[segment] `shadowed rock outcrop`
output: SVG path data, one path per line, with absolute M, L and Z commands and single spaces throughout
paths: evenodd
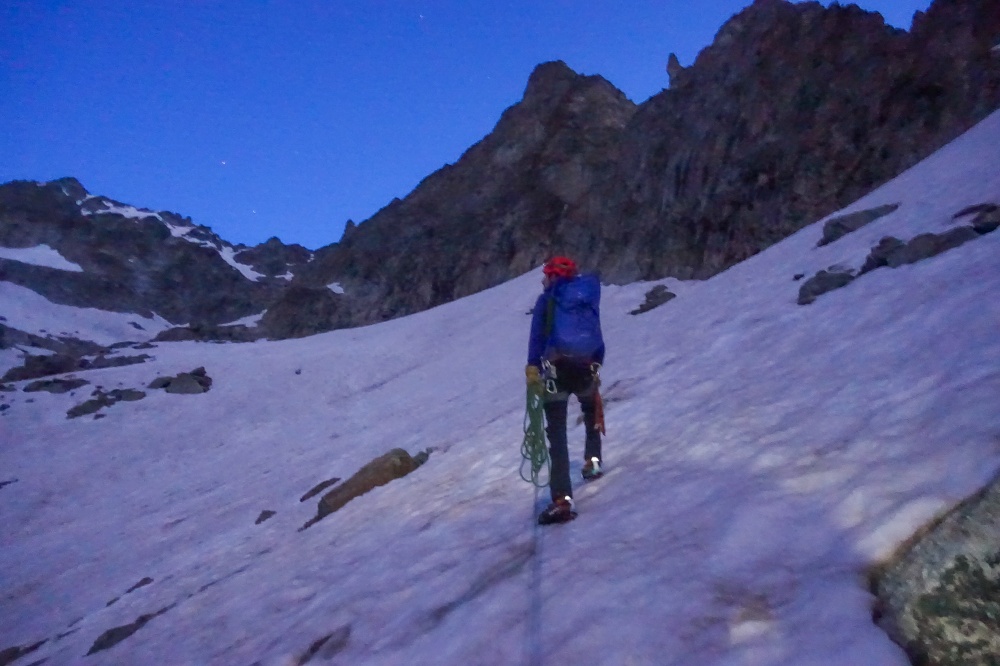
M 611 282 L 709 277 L 852 202 L 930 154 L 1000 106 L 1000 60 L 991 54 L 1000 26 L 1000 4 L 993 0 L 935 0 L 907 32 L 886 25 L 879 14 L 848 5 L 757 0 L 724 24 L 713 41 L 689 66 L 668 59 L 669 88 L 637 106 L 601 76 L 581 76 L 561 62 L 543 63 L 531 73 L 522 100 L 504 111 L 494 129 L 456 162 L 428 175 L 406 198 L 394 200 L 361 225 L 348 225 L 341 241 L 317 251 L 311 263 L 302 249 L 272 239 L 254 249 L 226 247 L 265 275 L 250 280 L 219 256 L 224 243 L 209 230 L 168 212 L 135 211 L 127 218 L 115 202 L 90 195 L 72 178 L 45 184 L 13 183 L 0 187 L 0 245 L 22 248 L 46 243 L 85 270 L 79 274 L 0 259 L 0 279 L 31 287 L 56 302 L 158 314 L 173 322 L 239 340 L 246 333 L 212 328 L 267 309 L 258 333 L 271 338 L 293 337 L 410 314 L 497 285 L 534 267 L 554 252 L 570 254 Z M 341 283 L 344 294 L 331 292 L 331 283 Z
M 1000 28 L 1000 5 L 991 0 L 936 0 L 908 32 L 887 26 L 880 15 L 853 6 L 759 0 L 728 21 L 690 67 L 670 59 L 670 87 L 636 107 L 601 77 L 579 75 L 560 62 L 541 64 L 531 76 L 522 100 L 504 113 L 493 132 L 451 164 L 430 175 L 407 197 L 394 201 L 332 246 L 321 249 L 295 280 L 318 289 L 336 280 L 347 290 L 338 312 L 357 325 L 412 313 L 503 282 L 537 265 L 552 252 L 569 253 L 613 283 L 666 277 L 705 279 L 853 201 L 930 154 L 1000 106 L 1000 62 L 989 54 Z

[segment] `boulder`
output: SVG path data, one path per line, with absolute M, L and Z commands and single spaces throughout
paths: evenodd
M 859 274 L 863 274 L 880 267 L 894 268 L 913 263 L 932 257 L 979 237 L 979 233 L 970 226 L 960 226 L 941 234 L 927 233 L 916 236 L 906 243 L 892 237 L 885 237 L 873 248 L 861 267 Z
M 637 315 L 642 314 L 662 305 L 676 297 L 665 285 L 657 285 L 645 293 L 645 301 L 637 308 L 629 312 L 630 315 Z
M 60 379 L 40 380 L 27 384 L 23 389 L 24 392 L 30 392 L 45 391 L 58 394 L 65 393 L 90 383 L 84 379 L 76 378 L 68 378 L 66 379 Z
M 797 303 L 803 305 L 812 303 L 821 295 L 830 291 L 844 287 L 851 283 L 856 278 L 852 273 L 844 271 L 832 271 L 822 270 L 804 282 L 800 288 Z
M 187 373 L 180 373 L 176 376 L 160 377 L 155 378 L 147 387 L 154 390 L 161 389 L 173 394 L 199 394 L 207 392 L 212 386 L 212 379 L 208 376 L 204 367 L 200 367 Z
M 906 650 L 914 664 L 933 664 L 937 666 L 962 666 L 996 664 L 1000 655 L 1000 476 L 985 488 L 915 535 L 898 554 L 873 574 L 873 586 L 878 598 L 879 625 Z
M 306 529 L 328 515 L 338 510 L 352 500 L 378 487 L 405 476 L 415 470 L 430 452 L 423 452 L 424 456 L 412 457 L 405 449 L 395 448 L 369 462 L 343 483 L 322 497 L 317 508 L 317 515 L 300 528 Z
M 832 218 L 825 223 L 823 229 L 823 236 L 816 246 L 821 246 L 831 243 L 848 234 L 880 218 L 893 212 L 898 209 L 899 204 L 891 204 L 856 212 Z

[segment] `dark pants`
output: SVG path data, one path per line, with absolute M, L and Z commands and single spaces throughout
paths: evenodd
M 570 477 L 567 431 L 567 412 L 569 395 L 576 395 L 580 403 L 586 434 L 584 458 L 588 460 L 594 457 L 601 459 L 601 436 L 595 425 L 595 397 L 597 386 L 589 366 L 585 365 L 568 365 L 556 362 L 555 366 L 554 393 L 546 392 L 544 407 L 551 465 L 550 489 L 553 500 L 567 496 L 572 496 L 572 485 Z

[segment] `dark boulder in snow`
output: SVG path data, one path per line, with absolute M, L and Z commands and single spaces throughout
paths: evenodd
M 204 367 L 200 367 L 188 373 L 180 373 L 175 376 L 155 378 L 147 387 L 151 389 L 164 389 L 167 393 L 180 394 L 199 394 L 207 392 L 212 387 L 212 378 L 208 376 Z
M 823 235 L 817 246 L 827 245 L 852 232 L 857 230 L 866 225 L 897 210 L 900 204 L 889 204 L 869 209 L 832 218 L 825 223 L 823 229 Z
M 335 477 L 322 481 L 314 486 L 301 497 L 299 501 L 303 502 L 313 497 L 329 487 L 340 481 L 340 477 Z
M 883 238 L 866 259 L 860 270 L 860 275 L 884 266 L 892 268 L 914 263 L 937 255 L 979 237 L 978 233 L 970 226 L 962 226 L 950 230 L 942 234 L 927 233 L 918 235 L 905 243 L 893 237 Z
M 135 389 L 115 389 L 105 392 L 98 388 L 92 394 L 92 398 L 76 406 L 67 411 L 67 418 L 77 418 L 85 415 L 94 414 L 103 408 L 111 406 L 121 401 L 139 401 L 147 395 L 143 392 Z M 99 414 L 95 418 L 104 416 Z
M 639 307 L 629 312 L 629 314 L 634 315 L 642 314 L 651 310 L 667 302 L 676 297 L 665 285 L 656 285 L 645 294 L 645 300 Z
M 800 306 L 812 303 L 821 295 L 827 292 L 844 287 L 854 280 L 855 276 L 851 272 L 843 271 L 832 271 L 822 270 L 801 285 L 797 302 Z
M 920 531 L 899 554 L 876 574 L 873 583 L 879 599 L 880 625 L 907 651 L 914 663 L 944 666 L 967 666 L 973 664 L 995 664 L 1000 653 L 1000 476 L 982 491 L 963 502 L 937 522 Z
M 148 623 L 148 622 L 172 609 L 173 605 L 162 608 L 154 613 L 141 615 L 133 622 L 128 624 L 115 627 L 106 631 L 97 638 L 87 653 L 88 656 L 95 653 L 112 648 L 129 637 Z
M 0 650 L 0 666 L 5 666 L 22 657 L 35 651 L 47 642 L 47 639 L 31 644 L 19 646 L 15 646 Z
M 84 379 L 76 378 L 58 379 L 38 380 L 27 384 L 23 389 L 24 392 L 31 392 L 46 391 L 52 393 L 65 393 L 90 383 Z
M 352 500 L 378 487 L 405 476 L 415 470 L 427 457 L 427 451 L 412 457 L 405 449 L 396 448 L 369 462 L 345 482 L 322 497 L 317 508 L 317 515 L 306 523 L 301 529 L 306 529 L 328 515 L 338 510 Z
M 954 217 L 957 218 L 967 214 L 976 213 L 976 217 L 972 221 L 971 226 L 977 233 L 982 234 L 990 233 L 1000 227 L 1000 205 L 992 203 L 987 203 L 969 207 L 957 213 Z

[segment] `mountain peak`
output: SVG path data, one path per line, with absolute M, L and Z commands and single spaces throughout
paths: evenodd
M 84 199 L 91 195 L 76 177 L 67 176 L 47 182 L 45 185 L 61 188 L 66 195 L 78 201 Z
M 529 77 L 522 101 L 529 103 L 533 101 L 546 99 L 554 96 L 558 97 L 576 82 L 583 78 L 581 74 L 577 73 L 561 60 L 557 60 L 543 63 L 535 67 Z

